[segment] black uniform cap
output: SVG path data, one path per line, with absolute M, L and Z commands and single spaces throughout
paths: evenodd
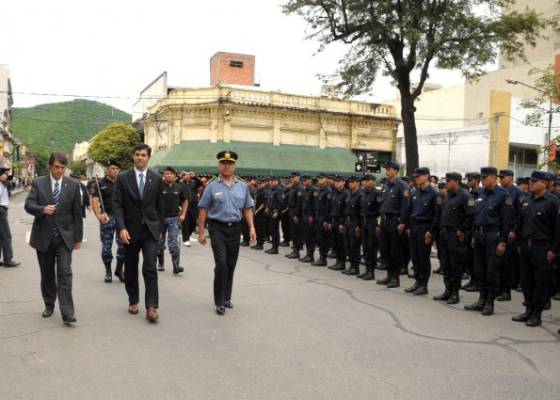
M 171 166 L 167 166 L 163 171 L 164 172 L 168 171 L 174 173 L 172 174 L 176 174 L 176 172 Z
M 529 184 L 530 178 L 528 177 L 518 177 L 516 181 L 517 184 Z
M 512 170 L 508 169 L 501 169 L 499 172 L 499 177 L 504 177 L 509 176 L 513 177 L 514 176 L 514 172 Z
M 466 174 L 466 178 L 469 179 L 474 179 L 479 180 L 481 178 L 481 174 L 478 172 L 470 172 Z
M 304 180 L 308 180 L 312 179 L 311 176 L 307 175 L 303 175 L 300 177 Z
M 297 177 L 301 176 L 300 172 L 295 171 L 291 173 L 290 176 L 294 177 L 298 176 Z
M 238 159 L 238 154 L 233 151 L 225 150 L 218 153 L 217 153 L 216 157 L 220 162 L 223 161 L 229 161 L 236 162 Z
M 497 176 L 498 174 L 497 168 L 493 167 L 482 167 L 480 170 L 481 177 L 485 177 L 495 175 Z
M 420 175 L 430 175 L 430 171 L 429 168 L 425 167 L 421 167 L 414 170 L 414 174 L 412 175 L 416 174 L 417 176 Z
M 554 179 L 554 176 L 551 174 L 547 172 L 543 171 L 533 171 L 531 175 L 530 179 L 534 181 L 542 180 L 546 181 L 550 181 Z
M 111 160 L 107 162 L 107 167 L 114 166 L 118 166 L 116 167 L 121 168 L 120 162 L 119 164 L 116 160 Z
M 401 180 L 408 183 L 410 182 L 410 177 L 406 176 L 402 176 L 404 177 L 401 177 Z
M 446 173 L 446 179 L 447 181 L 451 180 L 461 182 L 462 178 L 461 174 L 460 174 L 456 172 L 448 172 L 450 173 Z
M 348 182 L 353 182 L 360 181 L 361 178 L 355 175 L 351 175 L 348 179 L 347 178 Z
M 446 187 L 446 183 L 442 181 L 438 182 L 438 188 L 441 189 L 445 188 Z
M 371 181 L 376 181 L 376 177 L 372 175 L 365 175 L 362 179 L 362 180 Z
M 385 163 L 385 168 L 392 168 L 398 170 L 400 170 L 400 164 L 396 162 L 392 161 Z

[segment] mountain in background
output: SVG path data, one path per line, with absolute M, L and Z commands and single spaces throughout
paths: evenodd
M 67 154 L 72 152 L 74 144 L 80 142 L 88 140 L 111 122 L 120 122 L 131 123 L 131 115 L 125 112 L 103 103 L 87 100 L 79 99 L 67 102 L 45 104 L 27 108 L 13 108 L 12 127 L 12 132 L 18 140 L 29 146 L 31 154 L 41 152 L 49 153 L 53 151 L 60 151 Z

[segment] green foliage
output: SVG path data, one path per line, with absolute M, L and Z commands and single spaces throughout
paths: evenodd
M 72 172 L 73 174 L 82 176 L 86 176 L 87 167 L 85 161 L 71 161 L 69 164 L 69 169 L 73 171 Z
M 14 133 L 21 141 L 29 146 L 31 152 L 35 157 L 39 153 L 49 153 L 56 150 L 68 154 L 72 152 L 74 144 L 90 139 L 100 129 L 113 121 L 131 122 L 131 115 L 105 104 L 93 101 L 79 99 L 74 101 L 39 105 L 28 108 L 13 108 L 13 124 L 12 129 Z
M 379 72 L 393 78 L 400 92 L 408 174 L 418 166 L 418 152 L 414 101 L 421 94 L 431 68 L 458 69 L 467 77 L 475 77 L 482 74 L 484 65 L 496 61 L 499 49 L 507 59 L 524 58 L 524 46 L 534 46 L 546 26 L 553 23 L 530 9 L 515 12 L 511 7 L 516 0 L 287 0 L 283 7 L 284 13 L 302 16 L 309 26 L 308 37 L 319 41 L 321 50 L 334 43 L 342 43 L 348 47 L 348 53 L 340 60 L 338 72 L 325 80 L 337 80 L 341 89 L 349 96 L 369 92 Z
M 133 147 L 141 141 L 140 134 L 132 126 L 122 123 L 113 123 L 108 126 L 96 134 L 89 148 L 88 155 L 91 159 L 105 165 L 109 161 L 114 160 L 118 161 L 123 169 L 128 168 L 131 164 L 131 152 Z

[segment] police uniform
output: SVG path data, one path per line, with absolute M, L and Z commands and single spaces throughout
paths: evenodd
M 345 232 L 341 232 L 341 228 L 344 228 L 345 220 L 344 212 L 350 197 L 350 190 L 343 188 L 340 190 L 335 190 L 331 202 L 332 203 L 331 210 L 331 218 L 333 241 L 333 251 L 336 255 L 336 263 L 328 268 L 335 270 L 344 270 L 347 254 L 346 247 L 347 249 L 347 241 L 345 236 Z M 338 175 L 335 180 L 339 181 L 344 179 Z
M 474 244 L 475 271 L 480 285 L 480 293 L 479 300 L 471 305 L 465 306 L 465 310 L 482 311 L 483 315 L 491 315 L 494 311 L 494 301 L 499 294 L 500 284 L 500 265 L 504 259 L 503 255 L 498 255 L 497 248 L 500 243 L 505 246 L 510 231 L 514 223 L 513 217 L 512 200 L 508 192 L 497 184 L 493 189 L 482 189 L 481 196 L 476 203 L 473 232 Z M 486 167 L 481 169 L 481 176 L 484 177 L 493 175 L 497 176 L 497 170 L 493 167 Z
M 360 214 L 361 192 L 357 187 L 350 195 L 345 205 L 344 212 L 345 223 L 343 229 L 345 233 L 345 238 L 347 245 L 347 253 L 350 263 L 350 267 L 341 272 L 348 275 L 359 275 L 360 255 L 362 241 L 361 240 L 361 221 Z M 359 178 L 355 176 L 351 176 L 347 181 L 352 182 L 359 181 Z
M 164 253 L 166 246 L 166 236 L 167 238 L 167 245 L 172 259 L 173 271 L 175 275 L 183 271 L 183 268 L 179 266 L 180 258 L 180 249 L 178 244 L 178 240 L 180 229 L 179 214 L 184 201 L 187 200 L 187 194 L 184 189 L 184 186 L 176 183 L 168 184 L 164 182 L 161 189 L 161 194 L 164 204 L 164 216 L 162 236 L 160 239 L 158 255 L 158 270 L 164 271 Z M 170 168 L 166 169 L 174 173 L 176 172 Z
M 317 197 L 319 193 L 319 188 L 312 184 L 311 178 L 308 176 L 303 176 L 304 182 L 307 181 L 310 183 L 305 190 L 303 206 L 303 218 L 304 238 L 306 246 L 306 255 L 298 260 L 302 262 L 314 262 L 314 254 L 316 243 L 317 232 L 315 218 L 315 197 Z
M 360 204 L 361 232 L 366 271 L 362 274 L 360 274 L 356 277 L 366 280 L 371 280 L 375 279 L 375 268 L 377 264 L 378 241 L 376 234 L 377 220 L 379 216 L 381 203 L 381 192 L 374 187 L 369 190 L 364 187 L 361 195 Z M 376 180 L 371 176 L 366 176 L 363 178 L 367 181 Z
M 524 313 L 513 316 L 512 320 L 518 322 L 525 322 L 527 326 L 535 327 L 541 325 L 541 315 L 544 308 L 549 299 L 548 295 L 551 289 L 555 263 L 547 261 L 547 253 L 551 252 L 556 256 L 560 250 L 560 212 L 558 199 L 549 192 L 538 197 L 534 195 L 524 198 L 515 229 L 516 236 L 520 239 L 521 283 L 526 309 Z M 548 181 L 552 178 L 551 174 L 539 171 L 534 171 L 531 177 L 532 180 L 539 180 Z
M 283 184 L 282 207 L 280 214 L 282 234 L 282 241 L 280 244 L 281 247 L 289 247 L 292 240 L 291 229 L 291 219 L 289 215 L 289 209 L 288 205 L 289 197 L 289 193 L 291 190 L 289 183 Z
M 446 198 L 442 202 L 441 207 L 437 212 L 436 222 L 440 229 L 440 240 L 438 246 L 438 250 L 441 254 L 440 262 L 443 264 L 445 289 L 442 294 L 434 297 L 434 300 L 445 301 L 449 304 L 455 304 L 459 302 L 459 292 L 463 270 L 464 254 L 466 248 L 469 244 L 466 239 L 472 226 L 472 221 L 475 209 L 475 202 L 466 190 L 460 187 L 456 191 L 448 190 Z M 459 173 L 452 172 L 446 174 L 446 181 L 456 181 L 460 183 L 462 178 Z
M 400 287 L 400 271 L 404 264 L 403 258 L 401 233 L 398 232 L 398 225 L 407 223 L 409 203 L 409 194 L 408 185 L 398 178 L 391 182 L 387 180 L 383 187 L 382 193 L 381 218 L 381 229 L 380 248 L 382 256 L 387 263 L 387 277 L 376 282 L 381 285 L 386 285 L 391 288 Z M 400 165 L 392 162 L 387 164 L 386 168 L 400 169 Z
M 414 285 L 404 291 L 418 295 L 423 295 L 428 293 L 427 289 L 429 279 L 431 272 L 431 266 L 430 257 L 432 242 L 426 244 L 426 234 L 429 233 L 433 235 L 433 231 L 437 230 L 437 225 L 436 214 L 440 205 L 442 204 L 443 198 L 439 194 L 429 183 L 426 189 L 418 188 L 411 194 L 409 225 L 409 233 L 410 253 L 414 269 L 414 275 L 415 281 Z M 415 174 L 420 175 L 430 175 L 429 168 L 419 168 L 415 170 Z
M 117 276 L 121 282 L 124 282 L 124 273 L 123 269 L 125 257 L 125 252 L 123 244 L 118 235 L 116 221 L 114 217 L 112 201 L 116 180 L 112 181 L 106 177 L 99 180 L 95 178 L 91 187 L 91 196 L 100 199 L 100 204 L 101 212 L 107 215 L 109 220 L 106 224 L 99 222 L 101 246 L 101 255 L 106 271 L 105 282 L 111 282 L 111 265 L 113 257 L 112 248 L 114 240 L 117 244 L 117 263 L 115 271 L 115 276 Z M 107 166 L 116 166 L 120 167 L 117 162 L 111 161 Z
M 513 284 L 514 276 L 519 276 L 519 246 L 517 242 L 510 243 L 508 241 L 506 253 L 503 261 L 500 265 L 500 285 L 499 294 L 496 300 L 499 301 L 511 301 L 511 291 Z M 501 186 L 511 195 L 513 218 L 515 222 L 520 216 L 522 204 L 524 204 L 526 195 L 520 188 L 512 184 L 510 187 Z M 512 170 L 499 170 L 499 177 L 509 176 L 513 177 L 514 174 Z
M 330 247 L 331 232 L 330 219 L 332 200 L 332 196 L 333 192 L 331 187 L 327 183 L 325 185 L 319 188 L 319 192 L 315 199 L 315 216 L 317 235 L 317 242 L 319 246 L 319 259 L 312 263 L 313 266 L 327 266 L 327 257 Z M 318 178 L 327 178 L 326 174 L 321 174 Z
M 469 275 L 469 281 L 462 286 L 461 285 L 461 289 L 470 292 L 477 292 L 479 289 L 474 268 L 474 254 L 472 246 L 467 245 L 465 251 L 464 272 Z M 480 192 L 481 190 L 480 186 L 477 186 L 468 190 L 472 198 L 476 202 L 480 196 Z M 474 180 L 478 182 L 480 181 L 480 172 L 470 172 L 466 174 L 467 180 Z M 472 230 L 466 233 L 465 241 L 468 244 L 472 242 Z
M 266 211 L 267 201 L 265 190 L 263 187 L 258 187 L 255 193 L 255 204 L 254 221 L 257 239 L 257 242 L 254 246 L 250 247 L 255 250 L 263 250 L 263 246 L 265 242 L 266 238 L 266 226 L 267 220 L 265 212 Z M 259 185 L 262 185 L 264 181 L 259 179 Z
M 291 259 L 300 259 L 300 252 L 303 248 L 303 222 L 302 217 L 305 189 L 302 183 L 300 182 L 292 186 L 288 194 L 288 213 L 290 220 L 290 225 L 292 233 L 293 249 L 292 253 L 288 254 L 287 257 Z M 294 172 L 291 176 L 300 176 L 299 172 Z
M 255 205 L 244 180 L 234 177 L 232 184 L 228 186 L 219 175 L 207 185 L 197 207 L 207 210 L 208 229 L 211 240 L 211 246 L 215 260 L 214 279 L 214 302 L 216 306 L 216 312 L 221 315 L 225 314 L 225 309 L 234 307 L 231 302 L 233 279 L 239 253 L 243 214 L 245 210 L 250 209 Z M 234 151 L 222 151 L 216 155 L 219 161 L 237 161 L 238 157 Z
M 279 183 L 271 188 L 270 196 L 268 199 L 267 207 L 270 218 L 270 228 L 272 243 L 272 247 L 265 253 L 272 254 L 278 254 L 279 252 L 278 248 L 280 243 L 280 233 L 281 211 L 282 211 L 285 197 L 284 190 Z

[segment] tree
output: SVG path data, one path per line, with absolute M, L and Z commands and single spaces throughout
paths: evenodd
M 140 142 L 140 135 L 132 126 L 122 123 L 112 123 L 100 131 L 95 135 L 88 152 L 89 158 L 104 165 L 113 160 L 118 161 L 121 165 L 123 169 L 128 168 L 131 164 L 131 153 L 133 146 Z
M 369 92 L 379 72 L 391 77 L 396 83 L 400 95 L 402 124 L 403 123 L 408 175 L 418 166 L 418 149 L 414 102 L 421 94 L 432 67 L 443 69 L 458 69 L 467 77 L 472 78 L 481 75 L 484 65 L 495 61 L 499 50 L 507 59 L 524 58 L 524 45 L 534 46 L 546 26 L 552 22 L 537 14 L 534 10 L 514 11 L 511 7 L 516 0 L 287 0 L 283 7 L 284 13 L 300 15 L 310 26 L 308 37 L 319 41 L 321 50 L 334 43 L 341 43 L 349 47 L 345 57 L 341 60 L 335 75 L 340 81 L 339 87 L 349 96 Z
M 85 176 L 86 175 L 87 167 L 85 161 L 71 161 L 69 164 L 69 168 L 72 172 L 73 174 L 81 176 Z

